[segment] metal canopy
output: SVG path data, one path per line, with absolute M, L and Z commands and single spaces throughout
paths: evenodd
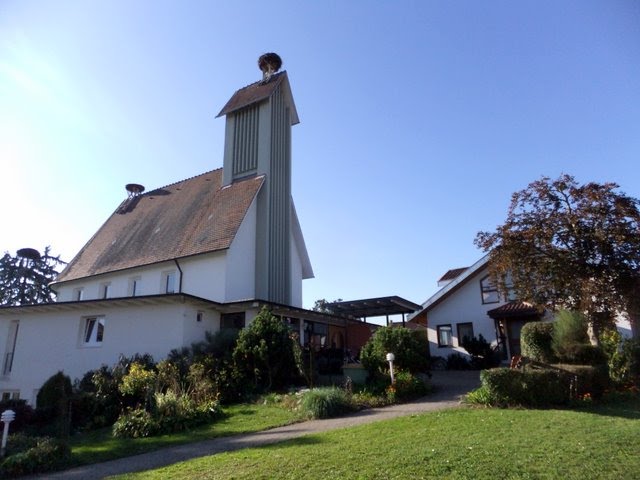
M 386 316 L 411 313 L 420 309 L 421 306 L 397 296 L 375 298 L 358 300 L 336 302 L 327 304 L 327 308 L 334 313 L 359 318 Z

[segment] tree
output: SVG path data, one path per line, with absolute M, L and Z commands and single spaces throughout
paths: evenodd
M 50 255 L 50 246 L 46 246 L 43 256 L 36 249 L 26 248 L 19 250 L 15 257 L 6 252 L 0 260 L 0 305 L 23 305 L 54 302 L 55 292 L 48 286 L 58 275 L 57 267 L 67 264 L 59 258 L 61 257 Z
M 247 328 L 241 330 L 233 354 L 233 358 L 237 369 L 253 381 L 254 388 L 258 391 L 268 391 L 274 388 L 282 388 L 291 382 L 297 374 L 297 369 L 293 343 L 295 340 L 287 324 L 275 316 L 264 307 Z
M 331 306 L 332 303 L 342 302 L 342 299 L 340 298 L 330 302 L 323 298 L 324 299 L 320 299 L 316 300 L 312 309 L 314 311 L 331 314 L 332 313 Z
M 615 190 L 620 186 L 614 183 L 588 183 L 580 186 L 573 176 L 564 174 L 554 181 L 545 176 L 529 185 L 526 189 L 513 194 L 506 221 L 493 232 L 479 232 L 475 240 L 476 245 L 489 253 L 489 270 L 493 280 L 504 293 L 512 288 L 519 298 L 554 309 L 563 308 L 582 312 L 588 320 L 592 342 L 597 343 L 598 330 L 618 311 L 633 311 L 640 273 L 640 220 L 639 201 Z
M 395 364 L 398 370 L 403 370 L 413 373 L 417 373 L 427 371 L 429 367 L 428 341 L 426 332 L 397 327 L 379 327 L 361 350 L 361 360 L 363 365 L 372 376 L 387 369 L 388 365 L 386 358 L 387 353 L 395 353 Z

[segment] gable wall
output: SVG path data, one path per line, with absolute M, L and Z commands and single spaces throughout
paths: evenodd
M 256 283 L 255 279 L 256 265 L 256 198 L 247 212 L 226 255 L 226 276 L 224 290 L 224 297 L 226 302 L 249 299 L 253 299 L 256 297 L 255 290 Z
M 458 339 L 457 328 L 458 323 L 472 322 L 474 336 L 481 334 L 489 342 L 495 344 L 496 340 L 494 321 L 487 315 L 488 311 L 501 305 L 505 302 L 486 304 L 482 304 L 480 281 L 487 273 L 487 269 L 482 269 L 460 288 L 452 293 L 443 301 L 428 311 L 427 315 L 429 344 L 431 356 L 440 356 L 445 358 L 452 353 L 457 352 L 466 355 L 466 351 L 459 345 L 462 339 Z M 451 325 L 453 334 L 453 347 L 438 347 L 437 325 Z

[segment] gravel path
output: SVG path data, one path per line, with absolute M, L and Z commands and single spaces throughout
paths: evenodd
M 102 463 L 84 466 L 31 478 L 54 479 L 99 479 L 112 475 L 149 470 L 191 459 L 223 452 L 271 444 L 310 434 L 348 427 L 402 416 L 454 407 L 459 405 L 460 396 L 479 386 L 479 373 L 471 371 L 447 372 L 433 372 L 432 384 L 437 388 L 435 393 L 418 401 L 405 404 L 361 411 L 344 417 L 322 420 L 313 420 L 259 432 L 218 438 L 210 440 L 161 449 L 156 451 Z

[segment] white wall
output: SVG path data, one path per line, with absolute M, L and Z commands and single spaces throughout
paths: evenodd
M 255 197 L 252 203 L 246 214 L 226 255 L 226 281 L 224 299 L 228 302 L 255 298 L 256 284 L 255 280 L 256 264 L 256 218 L 257 212 L 256 201 Z
M 445 358 L 452 353 L 456 352 L 467 355 L 466 351 L 460 346 L 462 339 L 457 338 L 457 323 L 473 322 L 474 336 L 478 337 L 481 333 L 488 342 L 495 344 L 496 340 L 494 321 L 487 315 L 487 311 L 491 310 L 500 306 L 506 302 L 482 304 L 480 281 L 487 273 L 486 268 L 478 272 L 465 284 L 428 312 L 427 318 L 428 324 L 428 334 L 430 345 L 430 352 L 432 356 L 440 356 Z M 453 347 L 438 347 L 437 326 L 451 324 L 453 336 Z
M 219 302 L 225 302 L 226 251 L 220 251 L 186 258 L 178 260 L 183 273 L 182 293 L 185 293 Z
M 291 257 L 290 264 L 291 272 L 290 276 L 291 280 L 291 305 L 297 307 L 302 308 L 303 297 L 302 284 L 302 263 L 299 250 L 295 241 L 293 232 L 290 237 L 291 253 Z
M 206 330 L 216 331 L 219 327 L 219 316 L 217 312 L 206 311 L 202 322 L 196 322 L 197 306 L 178 303 L 165 305 L 143 305 L 124 307 L 95 308 L 27 314 L 16 317 L 0 316 L 0 332 L 5 332 L 9 321 L 20 319 L 20 327 L 16 345 L 12 371 L 9 376 L 0 377 L 0 390 L 20 390 L 20 397 L 31 402 L 35 400 L 34 393 L 50 376 L 61 370 L 72 379 L 79 378 L 89 370 L 99 368 L 102 364 L 113 365 L 121 353 L 128 356 L 138 353 L 150 353 L 157 362 L 164 358 L 172 349 L 187 346 L 194 342 L 204 340 Z M 82 339 L 84 328 L 84 319 L 88 316 L 105 316 L 104 338 L 102 344 L 96 347 L 82 346 Z M 0 348 L 4 348 L 4 343 L 0 341 Z

